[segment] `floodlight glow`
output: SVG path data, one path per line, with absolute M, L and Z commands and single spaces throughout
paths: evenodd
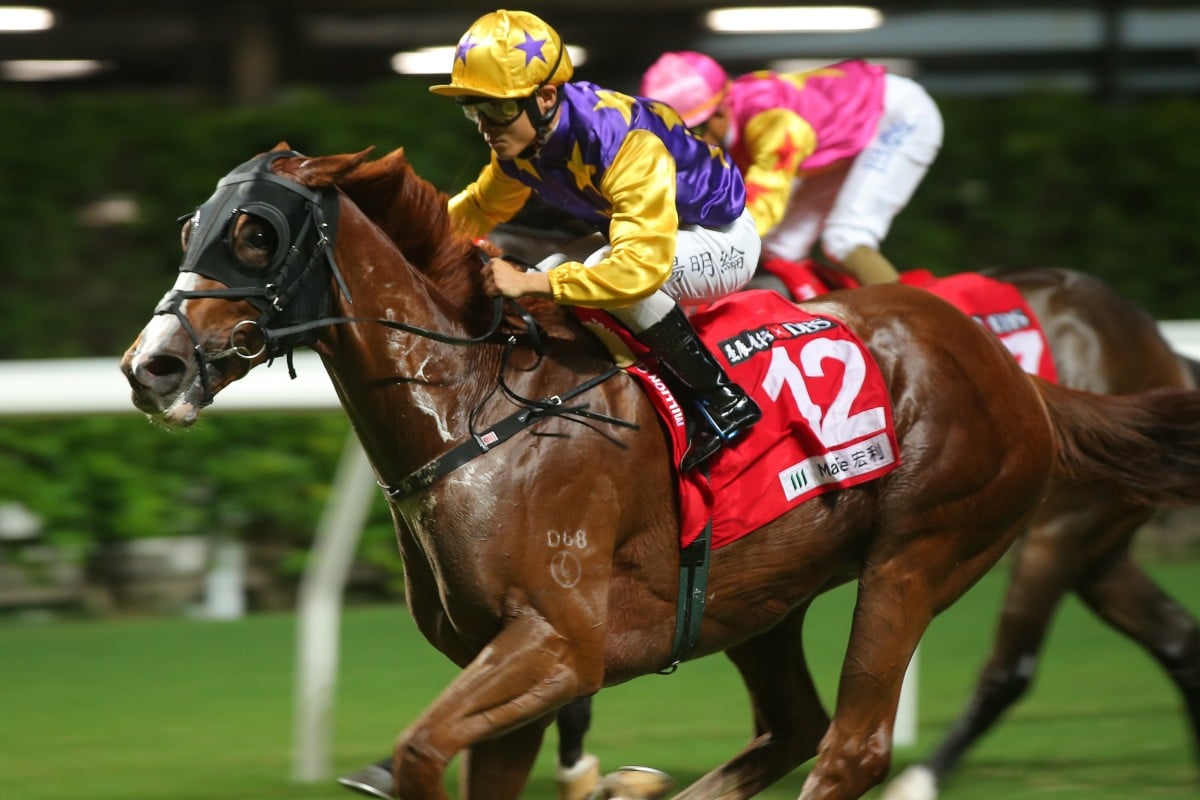
M 456 46 L 437 46 L 395 53 L 390 59 L 391 69 L 396 73 L 406 75 L 446 75 L 449 71 L 446 66 L 452 64 L 457 49 Z M 587 61 L 587 50 L 568 44 L 567 51 L 573 64 L 577 67 Z
M 400 74 L 443 74 L 447 72 L 446 65 L 450 63 L 454 56 L 456 48 L 452 46 L 426 47 L 413 51 L 399 52 L 392 55 L 390 63 L 393 71 Z
M 0 32 L 22 32 L 46 30 L 52 27 L 55 21 L 53 13 L 45 8 L 21 6 L 6 6 L 0 8 Z
M 771 32 L 825 32 L 867 30 L 879 27 L 883 21 L 883 15 L 878 9 L 862 6 L 812 6 L 808 7 L 755 7 L 714 9 L 706 14 L 706 26 L 712 31 L 730 33 Z
M 12 60 L 0 62 L 0 78 L 10 81 L 44 81 L 69 79 L 85 77 L 101 70 L 105 65 L 101 62 L 93 60 Z

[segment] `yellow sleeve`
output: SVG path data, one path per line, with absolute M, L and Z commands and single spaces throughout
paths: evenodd
M 448 203 L 448 209 L 453 223 L 473 238 L 484 236 L 497 225 L 510 219 L 524 206 L 532 191 L 529 187 L 503 173 L 493 152 L 490 163 L 483 168 L 477 180 L 452 197 Z
M 811 125 L 793 111 L 786 109 L 770 109 L 751 118 L 742 132 L 743 141 L 751 162 L 744 176 L 747 192 L 747 206 L 754 218 L 759 235 L 764 236 L 782 220 L 790 195 L 793 180 L 800 171 L 800 165 L 815 151 L 817 144 L 816 135 Z
M 590 268 L 578 262 L 566 262 L 548 273 L 555 301 L 563 304 L 605 308 L 627 306 L 650 295 L 665 283 L 672 272 L 679 221 L 676 206 L 676 165 L 673 157 L 659 138 L 645 130 L 632 130 L 625 140 L 600 182 L 599 191 L 609 203 L 612 215 L 608 234 L 612 253 Z

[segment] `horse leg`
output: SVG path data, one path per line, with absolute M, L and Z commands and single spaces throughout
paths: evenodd
M 1064 554 L 1053 536 L 1045 537 L 1046 530 L 1034 529 L 1014 551 L 1015 559 L 992 650 L 982 670 L 974 691 L 963 712 L 928 759 L 907 769 L 890 783 L 883 800 L 933 800 L 945 779 L 955 768 L 963 755 L 1000 717 L 1006 710 L 1026 693 L 1031 683 L 1049 624 L 1060 602 L 1081 567 L 1075 557 Z
M 557 713 L 556 724 L 558 735 L 557 760 L 555 775 L 557 787 L 557 800 L 587 800 L 599 782 L 600 776 L 598 759 L 594 755 L 584 752 L 583 739 L 590 727 L 591 717 L 591 696 L 583 696 L 564 705 Z
M 351 773 L 338 777 L 337 782 L 341 785 L 357 793 L 380 800 L 392 800 L 392 757 L 389 756 L 375 763 L 367 765 Z
M 906 607 L 899 594 L 866 589 L 861 582 L 849 642 L 841 673 L 835 713 L 818 747 L 817 760 L 802 787 L 799 800 L 853 800 L 883 780 L 890 766 L 893 729 L 903 678 L 917 643 L 932 618 L 932 610 L 924 608 L 920 600 Z
M 732 759 L 710 772 L 677 796 L 675 800 L 709 799 L 718 800 L 740 800 L 753 796 L 813 756 L 829 722 L 829 717 L 819 698 L 805 659 L 802 630 L 808 604 L 795 610 L 775 627 L 728 650 L 727 654 L 739 671 L 750 695 L 754 714 L 755 736 L 745 748 Z
M 587 800 L 599 782 L 600 776 L 597 757 L 583 752 L 583 739 L 590 725 L 591 715 L 591 696 L 583 696 L 561 707 L 556 717 L 559 738 L 556 770 L 557 800 Z M 391 800 L 392 758 L 388 757 L 337 779 L 340 784 L 361 794 L 383 800 Z
M 1058 502 L 1043 509 L 1038 521 L 1013 551 L 1015 559 L 992 650 L 964 712 L 928 759 L 909 767 L 891 783 L 882 800 L 932 800 L 964 755 L 1030 687 L 1048 628 L 1064 594 L 1081 583 L 1101 558 L 1106 559 L 1115 548 L 1124 548 L 1151 512 L 1140 506 L 1106 504 L 1086 495 L 1058 495 Z
M 1123 550 L 1100 568 L 1089 573 L 1079 589 L 1079 596 L 1101 619 L 1142 646 L 1164 669 L 1181 693 L 1189 719 L 1196 755 L 1200 760 L 1200 628 L 1192 614 L 1160 588 L 1131 558 L 1127 550 Z
M 854 800 L 884 779 L 891 764 L 893 730 L 904 676 L 918 642 L 936 612 L 949 606 L 991 568 L 1012 542 L 1011 533 L 1025 529 L 1033 510 L 1023 518 L 998 520 L 991 526 L 979 525 L 969 534 L 953 527 L 939 532 L 929 529 L 884 559 L 873 562 L 870 553 L 860 579 L 848 646 L 841 671 L 836 709 L 828 729 L 819 746 L 817 760 L 803 785 L 799 800 Z M 981 550 L 964 550 L 968 542 L 987 543 Z
M 551 711 L 580 695 L 597 690 L 601 676 L 584 674 L 572 667 L 572 656 L 581 654 L 579 650 L 572 651 L 567 639 L 531 608 L 510 611 L 509 622 L 458 675 L 397 741 L 393 754 L 394 794 L 407 800 L 450 800 L 441 782 L 448 762 L 458 753 L 472 747 L 484 745 L 469 761 L 473 762 L 463 783 L 468 790 L 483 786 L 484 794 L 464 794 L 464 800 L 514 800 L 513 787 L 523 783 L 541 740 L 542 729 L 552 718 Z M 482 777 L 500 771 L 491 755 L 495 751 L 484 742 L 498 737 L 505 739 L 498 752 L 511 748 L 522 762 L 510 772 L 505 769 L 505 786 L 497 787 L 475 777 L 476 770 Z M 575 637 L 571 644 L 588 652 L 581 637 Z M 584 663 L 602 664 L 602 658 L 581 658 Z
M 465 791 L 460 791 L 461 796 L 467 798 L 483 798 L 501 800 L 514 800 L 519 797 L 528 779 L 551 717 L 544 718 L 497 737 L 476 743 L 463 752 L 461 759 L 461 775 Z

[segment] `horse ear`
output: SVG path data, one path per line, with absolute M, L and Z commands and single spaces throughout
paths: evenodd
M 403 147 L 398 147 L 379 159 L 380 167 L 385 167 L 389 171 L 393 171 L 407 163 L 405 152 Z
M 313 187 L 334 185 L 344 176 L 354 170 L 363 163 L 375 147 L 371 146 L 355 153 L 303 158 L 294 167 L 295 176 L 304 184 Z
M 286 140 L 282 140 L 278 142 L 270 152 L 283 151 L 289 151 L 293 149 L 291 147 Z

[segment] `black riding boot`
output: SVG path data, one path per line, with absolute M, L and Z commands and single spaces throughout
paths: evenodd
M 761 411 L 753 400 L 736 384 L 731 381 L 720 364 L 700 340 L 685 313 L 677 305 L 666 317 L 637 334 L 637 338 L 650 348 L 658 358 L 661 366 L 698 400 L 702 420 L 680 467 L 685 471 L 694 468 L 718 451 L 723 444 L 761 419 Z

